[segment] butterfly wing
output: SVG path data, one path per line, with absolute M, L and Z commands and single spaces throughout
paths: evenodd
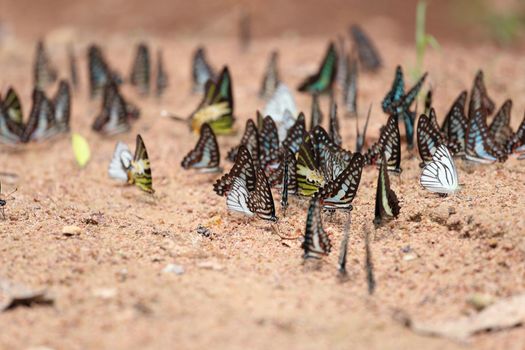
M 374 224 L 378 226 L 391 219 L 398 216 L 400 211 L 399 201 L 395 192 L 390 187 L 390 183 L 386 163 L 385 154 L 381 153 L 381 164 L 379 170 L 375 203 L 375 211 Z
M 131 84 L 137 88 L 138 92 L 142 95 L 148 95 L 150 90 L 150 55 L 148 46 L 144 43 L 140 43 L 137 47 L 136 55 L 135 57 L 130 76 L 130 80 Z
M 134 184 L 142 190 L 149 193 L 155 193 L 152 184 L 152 175 L 149 157 L 147 152 L 146 147 L 140 134 L 137 135 L 135 152 L 131 166 L 129 172 L 128 178 L 130 183 Z
M 205 84 L 210 80 L 215 80 L 215 75 L 213 70 L 207 61 L 206 56 L 205 50 L 203 47 L 199 47 L 195 52 L 193 59 L 193 66 L 192 70 L 193 78 L 193 92 L 203 92 L 205 88 Z
M 434 154 L 432 161 L 425 166 L 420 178 L 420 184 L 426 189 L 432 192 L 446 194 L 455 192 L 459 187 L 457 170 L 451 154 L 447 147 L 444 145 L 440 145 Z
M 273 221 L 277 221 L 277 217 L 275 215 L 275 209 L 274 202 L 271 190 L 270 185 L 264 172 L 260 167 L 256 171 L 256 185 L 254 190 L 250 192 L 248 200 L 248 206 L 252 212 L 256 213 L 258 217 L 267 220 Z
M 288 150 L 293 154 L 296 154 L 299 150 L 301 144 L 306 134 L 305 119 L 304 115 L 301 111 L 294 124 L 287 132 L 286 138 L 282 141 L 282 147 Z
M 118 142 L 115 148 L 112 159 L 108 168 L 108 173 L 111 178 L 124 182 L 128 182 L 128 171 L 131 166 L 131 163 L 133 159 L 133 156 L 128 146 L 122 142 Z
M 224 196 L 231 190 L 234 178 L 239 177 L 245 180 L 247 189 L 249 192 L 255 190 L 256 184 L 255 169 L 251 155 L 247 148 L 243 145 L 241 145 L 237 153 L 234 165 L 230 171 L 230 172 L 224 175 L 219 179 L 216 182 L 213 186 L 216 193 L 220 196 Z
M 270 54 L 270 58 L 268 63 L 266 69 L 261 86 L 259 93 L 259 97 L 264 99 L 268 98 L 272 96 L 276 90 L 280 82 L 278 70 L 277 65 L 278 55 L 278 51 L 274 51 Z
M 52 65 L 50 61 L 44 45 L 43 41 L 39 41 L 37 44 L 34 65 L 34 83 L 35 87 L 40 89 L 44 89 L 50 84 L 56 81 L 57 77 L 57 71 Z
M 209 172 L 219 171 L 220 157 L 220 153 L 217 141 L 212 129 L 207 123 L 202 125 L 199 139 L 194 149 L 185 156 L 181 163 L 182 167 L 186 169 L 192 168 L 199 169 Z
M 474 117 L 469 120 L 466 141 L 466 159 L 482 163 L 492 163 L 496 161 L 502 162 L 506 160 L 507 156 L 503 149 L 496 144 L 489 131 L 486 121 L 486 109 L 480 108 L 474 113 Z
M 489 131 L 495 142 L 500 146 L 505 146 L 513 135 L 513 131 L 510 125 L 512 104 L 512 100 L 508 99 L 510 100 L 506 100 L 500 109 L 496 114 L 494 118 L 489 127 Z
M 401 66 L 397 66 L 396 68 L 394 80 L 391 88 L 384 98 L 382 102 L 382 108 L 384 112 L 390 114 L 394 112 L 394 105 L 398 103 L 402 98 L 404 94 L 404 79 L 403 72 Z
M 234 162 L 236 158 L 240 145 L 244 145 L 248 150 L 257 163 L 259 159 L 260 141 L 259 133 L 257 127 L 252 119 L 248 119 L 246 123 L 245 130 L 239 145 L 231 149 L 228 153 L 226 158 L 231 161 Z
M 157 55 L 157 66 L 155 83 L 156 95 L 158 97 L 162 96 L 169 84 L 169 80 L 168 75 L 164 67 L 163 59 L 162 50 L 159 49 Z
M 381 58 L 377 49 L 371 40 L 362 29 L 362 28 L 356 25 L 352 25 L 350 29 L 351 35 L 356 46 L 359 58 L 361 64 L 366 70 L 371 71 L 376 71 L 382 66 L 382 62 Z
M 68 82 L 64 80 L 60 80 L 59 87 L 55 96 L 53 99 L 54 111 L 55 118 L 58 125 L 61 131 L 69 131 L 70 112 L 71 104 L 71 100 L 70 87 Z
M 328 255 L 331 250 L 331 244 L 329 236 L 325 231 L 322 224 L 321 207 L 318 197 L 314 197 L 310 202 L 307 214 L 306 225 L 303 246 L 304 252 L 303 259 L 320 259 L 323 255 Z
M 316 95 L 331 91 L 333 83 L 335 79 L 337 71 L 337 52 L 333 43 L 330 43 L 324 58 L 317 73 L 309 77 L 298 86 L 298 91 L 303 92 L 307 92 Z

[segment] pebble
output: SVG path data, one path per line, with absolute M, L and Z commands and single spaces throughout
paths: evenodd
M 467 303 L 473 307 L 478 311 L 480 311 L 484 309 L 488 306 L 494 303 L 494 298 L 492 295 L 480 293 L 474 293 L 467 298 Z
M 175 264 L 170 264 L 166 265 L 162 271 L 162 272 L 167 273 L 173 273 L 177 275 L 181 275 L 184 274 L 185 270 L 183 266 Z
M 82 233 L 82 229 L 80 227 L 72 225 L 68 225 L 70 226 L 64 226 L 62 229 L 62 234 L 66 236 L 74 236 L 79 235 Z

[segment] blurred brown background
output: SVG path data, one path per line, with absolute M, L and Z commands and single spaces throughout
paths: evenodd
M 27 39 L 37 38 L 59 28 L 69 27 L 78 32 L 93 35 L 100 33 L 145 33 L 161 36 L 224 36 L 235 35 L 241 15 L 245 13 L 251 17 L 251 29 L 253 37 L 265 37 L 289 35 L 332 35 L 345 32 L 349 23 L 358 22 L 367 27 L 385 26 L 385 33 L 395 39 L 407 42 L 414 40 L 414 19 L 417 0 L 370 0 L 366 1 L 350 0 L 254 0 L 250 1 L 228 0 L 217 1 L 203 0 L 109 0 L 74 1 L 68 0 L 0 0 L 0 18 L 3 32 Z M 521 45 L 523 37 L 525 1 L 514 0 L 429 0 L 427 15 L 427 31 L 441 40 L 454 41 L 467 45 L 483 42 L 493 42 L 504 45 Z

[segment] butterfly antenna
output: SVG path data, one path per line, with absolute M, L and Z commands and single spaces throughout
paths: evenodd
M 167 117 L 172 119 L 172 120 L 184 122 L 188 123 L 188 118 L 182 117 L 174 114 L 166 110 L 161 110 L 160 115 L 162 117 Z
M 370 119 L 372 107 L 372 102 L 369 107 L 369 108 L 368 112 L 367 117 L 363 131 L 363 138 L 366 138 L 366 134 L 368 125 Z
M 12 195 L 17 192 L 18 188 L 15 188 L 14 190 L 7 195 L 6 194 L 6 198 L 10 197 Z

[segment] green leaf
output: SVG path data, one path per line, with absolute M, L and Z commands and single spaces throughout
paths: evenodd
M 89 162 L 91 155 L 90 148 L 88 143 L 84 137 L 76 133 L 72 133 L 72 145 L 75 158 L 80 167 L 83 168 Z

